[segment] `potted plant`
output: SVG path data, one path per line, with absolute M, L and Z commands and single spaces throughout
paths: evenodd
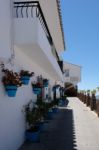
M 96 89 L 93 89 L 91 92 L 92 96 L 91 95 L 90 107 L 91 105 L 91 110 L 95 110 L 96 108 Z
M 49 81 L 48 79 L 43 79 L 43 83 L 44 87 L 48 87 Z
M 41 115 L 41 121 L 40 119 L 38 123 L 37 123 L 40 128 L 40 131 L 45 131 L 47 128 L 47 124 L 45 124 L 49 122 L 48 121 L 47 122 L 45 117 L 48 111 L 47 103 L 45 102 L 43 102 L 45 101 L 41 99 L 43 98 L 38 98 L 36 104 Z
M 54 111 L 53 110 L 54 104 L 52 100 L 51 102 L 46 104 L 48 105 L 47 108 L 48 106 L 47 119 L 53 119 L 53 115 Z
M 38 120 L 39 121 L 41 117 L 41 115 L 38 108 L 36 107 L 31 108 L 29 104 L 25 106 L 25 115 L 27 126 L 26 133 L 25 131 L 26 140 L 28 140 L 34 142 L 38 142 L 40 139 L 40 129 L 38 125 L 37 124 Z
M 5 75 L 3 76 L 2 81 L 4 85 L 6 91 L 9 97 L 15 97 L 16 96 L 16 92 L 18 87 L 22 86 L 22 81 L 21 83 L 20 75 L 18 73 L 11 71 L 7 69 L 3 69 L 2 72 L 4 72 Z
M 25 70 L 21 70 L 20 73 L 21 78 L 22 82 L 24 85 L 28 85 L 30 78 L 31 77 L 34 75 L 34 72 L 30 72 Z
M 33 92 L 38 95 L 39 94 L 41 93 L 42 84 L 38 82 L 36 83 L 32 83 Z

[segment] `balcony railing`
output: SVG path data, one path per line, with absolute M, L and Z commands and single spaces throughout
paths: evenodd
M 53 40 L 49 31 L 45 18 L 40 5 L 38 1 L 23 1 L 19 2 L 14 2 L 14 13 L 16 18 L 26 18 L 33 17 L 31 18 L 37 17 L 39 20 L 43 29 L 48 40 L 50 45 L 51 45 L 52 53 L 56 59 L 58 61 L 56 62 L 60 62 L 60 60 L 57 52 L 55 48 L 55 44 L 54 46 Z M 62 72 L 62 68 L 60 64 L 58 63 L 58 64 Z

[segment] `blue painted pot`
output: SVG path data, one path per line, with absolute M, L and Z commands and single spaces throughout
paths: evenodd
M 53 107 L 55 108 L 52 108 L 53 113 L 57 113 L 58 112 L 58 108 L 57 107 Z
M 21 80 L 24 85 L 28 85 L 29 83 L 30 77 L 28 76 L 23 76 L 22 75 Z
M 41 88 L 33 88 L 33 90 L 34 94 L 38 94 L 36 95 L 40 94 L 41 90 Z
M 65 101 L 63 99 L 62 104 L 64 107 L 65 105 Z
M 40 130 L 33 132 L 35 131 L 31 132 L 27 130 L 25 134 L 26 140 L 28 140 L 32 142 L 39 142 L 40 140 Z
M 65 106 L 65 101 L 64 100 L 60 100 L 59 102 L 59 106 Z
M 42 133 L 43 129 L 44 131 L 44 122 L 39 122 L 35 125 L 38 126 L 38 127 Z
M 17 90 L 17 86 L 13 85 L 7 85 L 9 86 L 5 86 L 6 91 L 8 96 L 11 97 L 15 97 L 16 95 Z
M 48 127 L 48 123 L 43 123 L 41 126 L 40 131 L 42 132 L 47 131 Z
M 53 111 L 48 111 L 47 114 L 47 119 L 51 120 L 52 118 L 53 120 Z
M 44 87 L 48 87 L 48 82 L 45 82 L 44 85 Z

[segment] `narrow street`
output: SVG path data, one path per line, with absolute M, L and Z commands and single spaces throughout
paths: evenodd
M 91 111 L 90 112 L 90 108 L 86 107 L 82 102 L 77 99 L 79 98 L 68 98 L 67 107 L 62 107 L 60 108 L 58 113 L 54 115 L 54 119 L 49 121 L 49 122 L 47 125 L 47 129 L 45 132 L 41 133 L 40 142 L 38 143 L 27 142 L 19 149 L 22 150 L 56 150 L 54 149 L 59 150 L 99 150 L 99 119 L 95 113 Z

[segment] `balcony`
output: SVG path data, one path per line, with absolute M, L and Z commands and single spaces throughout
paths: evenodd
M 29 57 L 31 58 L 33 62 L 37 63 L 38 65 L 44 69 L 53 77 L 54 77 L 59 80 L 63 78 L 61 69 L 62 69 L 58 62 L 60 61 L 59 57 L 55 48 L 52 37 L 51 36 L 45 19 L 41 8 L 39 2 L 33 1 L 26 1 L 24 2 L 14 2 L 14 21 L 15 35 L 15 46 L 19 48 L 22 51 Z

